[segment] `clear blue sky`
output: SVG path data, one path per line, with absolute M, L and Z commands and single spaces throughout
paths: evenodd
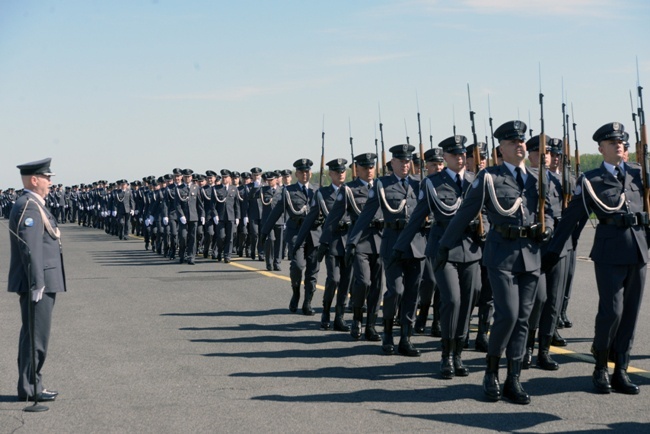
M 173 167 L 191 168 L 198 172 L 225 168 L 242 171 L 258 165 L 266 169 L 290 168 L 295 159 L 305 157 L 319 162 L 323 116 L 325 121 L 326 160 L 341 157 L 350 159 L 348 123 L 350 119 L 355 153 L 373 151 L 380 103 L 386 148 L 405 141 L 405 119 L 411 142 L 417 144 L 416 94 L 427 148 L 431 124 L 434 145 L 451 135 L 454 112 L 458 133 L 471 137 L 466 88 L 469 82 L 479 138 L 485 139 L 489 96 L 495 125 L 518 117 L 539 132 L 538 68 L 541 63 L 547 134 L 561 136 L 562 79 L 568 102 L 573 104 L 582 152 L 597 152 L 590 135 L 602 124 L 616 120 L 632 130 L 629 90 L 635 91 L 637 55 L 642 85 L 647 86 L 646 105 L 650 105 L 650 2 L 642 0 L 487 0 L 278 1 L 0 0 L 0 187 L 20 186 L 16 164 L 51 156 L 57 181 L 66 185 L 100 179 L 133 179 L 170 172 Z

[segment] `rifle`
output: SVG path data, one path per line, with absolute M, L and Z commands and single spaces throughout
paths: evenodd
M 325 144 L 324 137 L 325 139 L 324 124 L 324 116 L 323 114 L 322 130 L 322 134 L 321 155 L 320 167 L 319 180 L 319 187 L 323 187 L 323 176 L 325 164 Z
M 632 100 L 632 96 L 631 89 L 629 94 L 630 98 L 630 102 L 632 114 L 633 124 L 634 122 L 635 138 L 636 138 L 635 145 L 636 158 L 638 163 L 641 163 L 641 156 L 640 141 L 639 132 L 637 124 L 637 115 L 634 109 Z
M 379 122 L 380 136 L 382 152 L 381 156 L 382 162 L 382 176 L 386 176 L 386 156 L 384 143 L 383 130 L 383 125 L 381 121 L 381 115 L 380 106 L 378 102 L 379 118 Z
M 453 134 L 454 136 L 456 135 L 456 131 L 455 114 L 455 107 L 452 103 L 452 114 L 453 130 Z
M 424 179 L 425 174 L 424 155 L 423 142 L 422 137 L 421 124 L 421 120 L 419 106 L 419 101 L 416 92 L 417 114 L 418 128 L 419 142 L 420 164 L 420 179 Z
M 529 127 L 530 126 L 532 126 L 531 119 L 530 110 L 528 110 Z M 533 133 L 533 129 L 531 128 L 529 128 L 529 138 L 532 137 Z
M 377 130 L 377 126 L 375 123 L 374 133 L 375 131 L 375 141 L 374 139 L 375 147 L 375 154 L 378 155 L 379 155 L 378 148 Z M 354 162 L 353 160 L 353 164 L 354 166 Z
M 566 104 L 564 98 L 564 92 L 563 79 L 562 82 L 562 114 L 563 136 L 562 170 L 562 181 L 563 199 L 562 206 L 565 210 L 571 198 L 571 173 L 570 150 L 569 125 L 569 118 L 567 113 L 566 115 Z
M 491 139 L 492 153 L 491 151 L 494 166 L 498 165 L 498 161 L 496 148 L 495 143 L 493 125 L 493 119 L 491 115 L 490 98 L 488 93 L 488 107 L 489 119 L 490 131 Z
M 473 137 L 473 142 L 474 146 L 473 155 L 475 163 L 475 174 L 478 175 L 480 167 L 480 153 L 475 126 L 475 117 L 474 119 L 475 112 L 472 110 L 469 84 L 468 82 L 467 88 L 469 108 L 469 112 L 471 124 L 471 129 Z M 478 214 L 478 221 L 477 234 L 480 239 L 483 239 L 485 236 L 482 215 L 482 210 L 480 210 Z
M 572 125 L 574 134 L 575 150 L 575 166 L 576 178 L 579 177 L 580 173 L 580 158 L 577 135 L 576 126 L 573 108 L 573 104 L 571 104 L 571 116 L 573 120 L 573 124 Z
M 546 138 L 544 125 L 543 106 L 543 96 L 541 82 L 541 63 L 539 66 L 539 94 L 540 116 L 539 152 L 539 169 L 538 182 L 539 186 L 538 191 L 539 196 L 538 211 L 538 223 L 540 227 L 540 233 L 545 233 L 545 209 L 547 185 L 546 168 L 546 161 L 545 157 L 546 153 Z
M 352 136 L 351 129 L 351 122 L 349 117 L 349 135 L 350 135 L 349 139 L 351 154 L 352 162 L 354 162 L 353 138 Z M 352 178 L 356 180 L 356 167 L 353 163 L 352 166 Z
M 638 102 L 638 113 L 640 133 L 640 148 L 643 153 L 643 157 L 641 161 L 643 186 L 644 190 L 644 201 L 643 208 L 646 213 L 650 212 L 650 159 L 648 147 L 647 130 L 643 105 L 642 92 L 643 88 L 640 84 L 638 64 L 638 57 L 637 59 L 637 80 Z
M 429 119 L 430 135 L 429 137 L 430 141 L 430 149 L 433 149 L 433 138 L 432 134 L 431 119 Z
M 408 133 L 406 120 L 404 117 L 404 124 L 405 128 L 406 140 L 407 145 L 410 145 L 410 139 Z M 415 172 L 414 166 L 411 161 L 410 167 L 409 171 L 412 176 Z

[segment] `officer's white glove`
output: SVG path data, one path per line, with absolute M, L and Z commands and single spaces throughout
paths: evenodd
M 32 295 L 32 301 L 35 303 L 39 302 L 42 298 L 45 287 L 43 287 L 39 289 L 35 289 L 31 291 Z
M 84 207 L 82 205 L 80 208 L 81 211 L 84 211 Z
M 214 216 L 213 219 L 214 223 L 218 225 L 219 221 L 219 220 L 218 216 Z
M 248 225 L 248 221 L 249 221 L 248 217 L 244 217 L 243 219 L 243 223 L 244 225 Z
M 116 217 L 117 213 L 117 211 L 112 211 L 111 215 L 114 217 Z
M 134 214 L 134 210 L 131 210 L 130 213 L 131 216 L 135 215 Z
M 165 226 L 168 225 L 169 221 L 169 218 L 167 217 L 163 217 L 163 223 Z
M 181 224 L 185 224 L 183 225 L 187 224 L 187 220 L 185 216 L 181 216 L 180 219 Z
M 140 217 L 139 220 L 140 224 L 141 223 L 143 222 L 143 218 Z
M 236 218 L 235 221 L 235 226 L 238 226 L 239 224 L 240 219 L 238 218 Z
M 201 218 L 201 225 L 205 225 L 205 217 L 201 217 L 200 220 Z

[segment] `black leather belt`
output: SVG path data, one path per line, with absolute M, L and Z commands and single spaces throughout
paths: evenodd
M 502 237 L 506 239 L 513 240 L 521 238 L 535 238 L 539 236 L 541 231 L 541 225 L 536 224 L 529 226 L 521 226 L 504 224 L 502 225 L 494 225 L 493 228 L 497 233 L 501 234 Z
M 405 228 L 408 223 L 408 220 L 402 219 L 397 219 L 399 220 L 391 221 L 384 221 L 384 223 L 383 227 L 386 228 L 390 228 L 396 230 L 401 230 Z
M 609 217 L 599 218 L 599 224 L 610 225 L 625 228 L 635 226 L 645 225 L 647 226 L 649 222 L 648 214 L 645 212 L 638 212 L 640 213 L 617 214 L 613 215 Z

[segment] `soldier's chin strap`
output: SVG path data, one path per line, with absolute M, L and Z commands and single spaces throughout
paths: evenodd
M 425 180 L 425 190 L 424 194 L 426 195 L 428 204 L 429 206 L 429 210 L 433 211 L 431 200 L 440 213 L 446 216 L 453 216 L 459 208 L 462 203 L 462 196 L 459 196 L 456 201 L 453 205 L 448 205 L 441 201 L 433 184 L 428 177 Z
M 521 196 L 517 197 L 514 204 L 511 208 L 506 210 L 502 207 L 498 201 L 495 190 L 494 185 L 494 181 L 492 176 L 489 172 L 485 172 L 484 181 L 484 188 L 482 194 L 482 198 L 481 207 L 482 209 L 485 198 L 485 189 L 487 188 L 489 195 L 494 206 L 496 210 L 500 215 L 509 217 L 515 214 L 521 207 L 523 200 Z
M 407 202 L 406 198 L 402 199 L 398 208 L 394 209 L 387 203 L 384 190 L 383 185 L 379 179 L 376 180 L 376 185 L 380 199 L 383 203 L 385 207 L 389 212 L 393 214 L 397 214 L 402 212 Z

